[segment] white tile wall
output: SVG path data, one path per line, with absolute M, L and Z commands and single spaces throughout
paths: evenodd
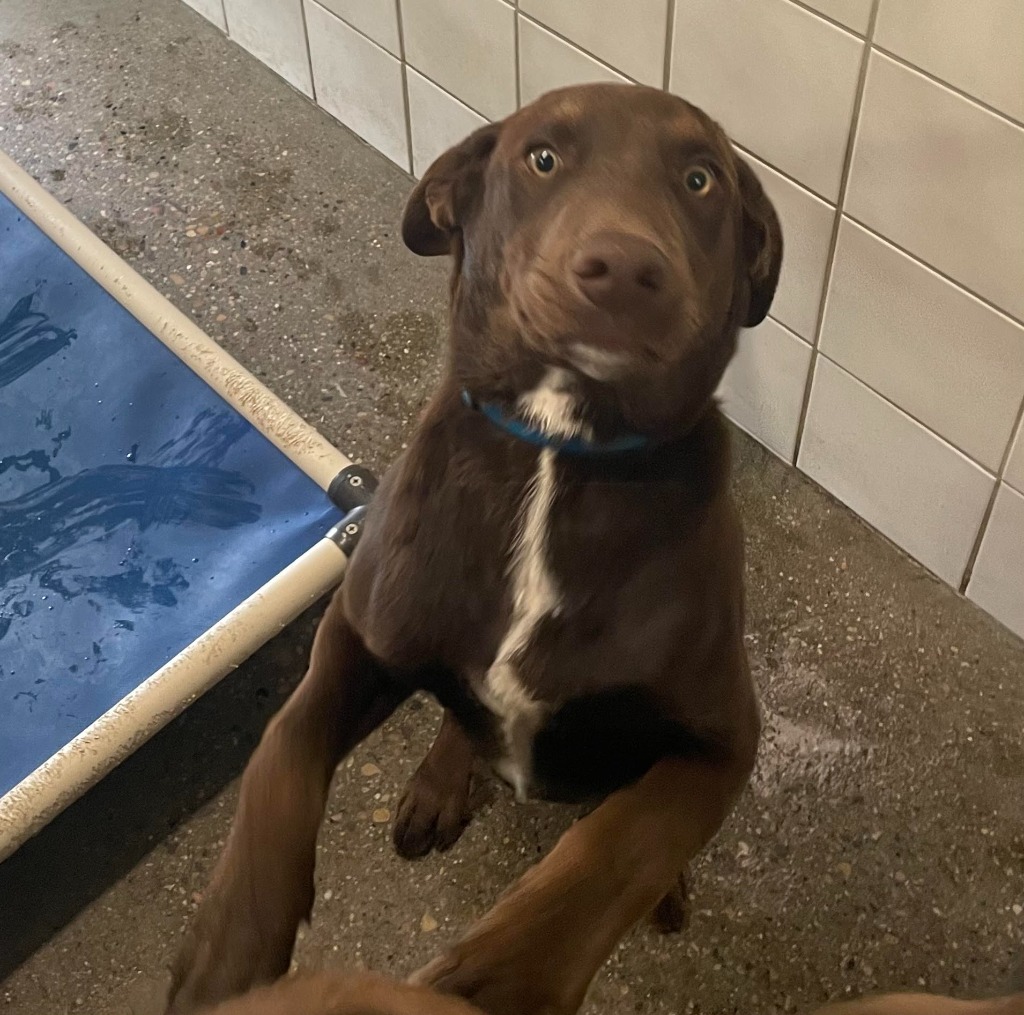
M 319 104 L 366 141 L 408 171 L 409 157 L 405 120 L 401 63 L 383 49 L 311 0 L 307 0 L 310 51 Z
M 847 219 L 841 223 L 819 348 L 827 355 L 992 471 L 999 469 L 1024 393 L 1024 328 Z
M 881 0 L 875 30 L 875 42 L 898 56 L 1020 121 L 1024 119 L 1024 5 L 1018 0 L 971 0 L 967 6 L 962 0 Z
M 321 5 L 369 37 L 397 57 L 401 55 L 401 48 L 398 21 L 398 10 L 395 0 L 317 0 Z
M 1024 496 L 1003 484 L 998 492 L 995 503 L 973 571 L 968 590 L 969 597 L 1016 633 L 1024 637 Z
M 760 326 L 740 333 L 738 350 L 723 379 L 718 392 L 724 411 L 733 421 L 787 461 L 792 462 L 811 354 L 810 346 L 771 318 L 767 318 Z
M 1020 492 L 1024 493 L 1024 423 L 1022 423 L 1015 441 L 1005 474 L 1006 481 Z
M 659 87 L 663 85 L 668 0 L 586 0 L 520 0 L 518 8 L 625 74 L 642 83 Z
M 737 143 L 833 202 L 838 196 L 864 44 L 862 39 L 785 0 L 715 0 L 713 17 L 705 0 L 677 0 L 672 53 L 671 89 L 714 115 Z
M 228 32 L 232 38 L 295 87 L 311 97 L 312 89 L 301 0 L 223 0 Z
M 226 22 L 222 0 L 184 0 L 188 5 L 219 27 L 222 31 L 226 31 Z
M 488 121 L 416 71 L 408 69 L 408 84 L 414 175 L 419 179 L 436 157 Z
M 771 0 L 370 0 L 306 0 L 310 59 L 298 0 L 224 0 L 228 33 L 309 95 L 314 81 L 320 104 L 403 167 L 421 175 L 436 156 L 484 123 L 554 87 L 590 80 L 632 80 L 677 91 L 719 119 L 757 172 L 783 223 L 786 256 L 770 319 L 740 337 L 739 350 L 718 391 L 729 416 L 780 456 L 797 464 L 944 579 L 961 587 L 972 551 L 981 546 L 968 588 L 972 598 L 1024 634 L 1021 605 L 1024 480 L 1024 431 L 1008 446 L 1024 403 L 1024 0 Z M 185 0 L 223 27 L 220 0 Z M 989 521 L 985 514 L 999 477 L 1003 483 Z M 836 233 L 839 197 L 845 214 Z
M 476 111 L 492 120 L 501 119 L 516 109 L 515 16 L 513 8 L 502 0 L 401 0 L 402 20 L 406 58 L 409 64 L 453 94 Z
M 783 230 L 785 251 L 779 284 L 771 308 L 771 315 L 809 341 L 814 341 L 836 211 L 834 207 L 745 153 L 745 158 L 754 170 L 777 211 Z
M 800 467 L 860 515 L 946 581 L 956 586 L 960 583 L 994 485 L 994 479 L 974 463 L 824 357 L 818 359 L 798 462 Z
M 1024 318 L 1024 135 L 1024 130 L 886 57 L 875 54 L 871 57 L 851 169 L 845 211 L 1018 318 Z
M 629 79 L 589 56 L 533 21 L 520 15 L 519 20 L 520 90 L 521 103 L 525 105 L 547 91 L 573 84 L 600 81 L 625 82 Z
M 868 30 L 871 14 L 872 0 L 804 0 L 805 4 L 858 33 L 863 34 Z

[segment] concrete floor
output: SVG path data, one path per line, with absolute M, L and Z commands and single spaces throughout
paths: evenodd
M 909 986 L 973 995 L 1003 987 L 1022 951 L 1024 868 L 1024 651 L 1020 642 L 930 576 L 804 479 L 740 436 L 736 485 L 749 533 L 750 649 L 766 708 L 768 731 L 756 779 L 695 876 L 692 926 L 680 937 L 660 939 L 644 927 L 630 935 L 593 987 L 590 1011 L 656 1013 L 791 1012 L 846 993 Z M 144 275 L 339 446 L 380 468 L 399 449 L 436 376 L 444 318 L 445 266 L 405 253 L 395 231 L 409 180 L 176 0 L 0 0 L 0 144 Z M 267 718 L 301 674 L 315 615 L 300 620 L 0 867 L 0 1005 L 10 1015 L 51 1015 L 81 1011 L 139 1015 L 157 1011 L 171 955 L 229 825 L 237 775 Z M 552 842 L 571 814 L 558 806 L 515 806 L 500 788 L 452 852 L 409 865 L 394 856 L 383 817 L 428 744 L 438 714 L 432 704 L 416 701 L 362 747 L 340 772 L 321 840 L 318 905 L 297 953 L 301 964 L 364 966 L 403 974 L 433 954 Z

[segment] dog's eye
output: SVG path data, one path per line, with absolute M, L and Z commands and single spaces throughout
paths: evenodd
M 527 160 L 532 170 L 539 175 L 549 175 L 556 171 L 561 162 L 553 150 L 544 146 L 540 146 L 533 149 L 528 153 Z
M 685 170 L 684 181 L 687 189 L 700 196 L 705 195 L 711 188 L 714 178 L 712 171 L 706 167 L 696 166 Z

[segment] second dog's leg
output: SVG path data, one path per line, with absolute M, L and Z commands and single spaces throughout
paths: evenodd
M 405 696 L 370 655 L 347 620 L 340 591 L 336 592 L 316 633 L 308 671 L 297 689 L 270 723 L 243 776 L 234 825 L 174 969 L 168 1012 L 183 1015 L 275 979 L 287 971 L 299 923 L 309 915 L 314 893 L 315 844 L 332 775 L 342 757 L 390 715 Z
M 408 783 L 398 808 L 393 838 L 397 853 L 409 859 L 426 855 L 431 849 L 446 850 L 459 839 L 471 816 L 469 802 L 474 760 L 473 747 L 465 731 L 452 713 L 445 709 L 437 736 L 428 753 Z

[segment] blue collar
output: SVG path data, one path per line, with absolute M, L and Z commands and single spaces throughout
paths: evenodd
M 479 412 L 493 424 L 516 439 L 537 447 L 550 449 L 560 454 L 585 457 L 628 453 L 642 450 L 650 446 L 650 439 L 645 435 L 633 432 L 627 432 L 606 441 L 595 441 L 582 437 L 560 438 L 549 434 L 518 416 L 510 415 L 496 403 L 487 402 L 477 403 L 465 389 L 462 393 L 462 400 L 465 405 Z

